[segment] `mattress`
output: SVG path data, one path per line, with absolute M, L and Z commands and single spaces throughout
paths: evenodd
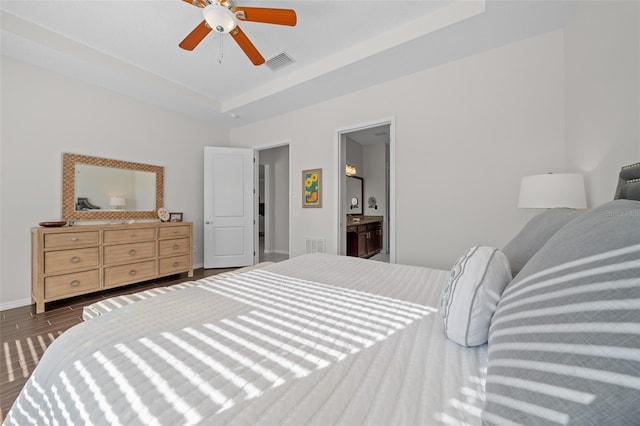
M 125 295 L 108 298 L 83 307 L 83 312 L 82 319 L 86 321 L 129 304 L 134 303 L 152 297 L 169 292 L 201 284 L 197 281 L 187 281 L 177 284 L 164 287 L 157 287 L 147 290 Z M 274 262 L 262 262 L 255 265 L 239 268 L 235 270 L 218 274 L 209 278 L 207 282 L 211 282 L 213 280 L 222 279 L 251 270 L 261 268 Z
M 64 332 L 47 350 L 7 416 L 5 424 L 90 424 L 101 425 L 249 424 L 386 425 L 480 424 L 487 358 L 487 347 L 464 348 L 444 338 L 437 305 L 447 271 L 315 253 L 230 276 L 204 278 L 191 285 L 131 303 L 97 316 Z

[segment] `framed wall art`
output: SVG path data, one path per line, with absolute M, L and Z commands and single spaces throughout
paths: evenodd
M 322 169 L 302 170 L 302 208 L 318 208 L 322 207 Z

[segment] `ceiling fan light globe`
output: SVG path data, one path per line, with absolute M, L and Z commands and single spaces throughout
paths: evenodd
M 234 29 L 237 25 L 236 18 L 232 11 L 225 7 L 214 4 L 204 7 L 203 14 L 204 18 L 208 25 L 214 30 L 220 33 L 228 33 Z

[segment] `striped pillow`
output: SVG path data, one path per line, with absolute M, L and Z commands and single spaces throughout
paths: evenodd
M 525 266 L 520 274 L 506 288 L 498 305 L 490 327 L 488 368 L 485 403 L 482 418 L 484 424 L 514 424 L 537 425 L 573 424 L 580 425 L 622 425 L 639 424 L 640 414 L 640 201 L 616 200 L 577 217 L 554 235 Z
M 451 271 L 441 297 L 440 310 L 445 334 L 451 340 L 463 346 L 479 346 L 487 342 L 490 321 L 502 292 L 505 287 L 512 278 L 508 259 L 501 251 L 495 248 L 484 246 L 476 246 L 471 248 L 456 262 Z

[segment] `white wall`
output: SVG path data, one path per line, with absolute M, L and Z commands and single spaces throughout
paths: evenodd
M 363 197 L 364 201 L 364 212 L 366 215 L 385 216 L 386 179 L 385 167 L 386 161 L 386 147 L 384 143 L 381 144 L 368 145 L 363 148 L 363 162 L 365 165 L 363 176 L 364 180 L 364 192 Z M 376 197 L 378 209 L 368 207 L 368 197 Z
M 396 142 L 397 262 L 447 268 L 471 245 L 481 243 L 501 247 L 517 232 L 529 216 L 516 208 L 520 176 L 543 171 L 560 171 L 564 169 L 564 80 L 562 31 L 556 31 L 461 60 L 231 131 L 232 145 L 258 147 L 276 140 L 289 140 L 293 177 L 298 176 L 302 169 L 322 168 L 324 182 L 323 209 L 301 209 L 299 183 L 292 183 L 292 256 L 304 253 L 304 237 L 326 238 L 329 252 L 337 252 L 338 217 L 337 192 L 338 176 L 345 171 L 337 163 L 338 129 L 396 116 Z
M 228 145 L 229 132 L 147 104 L 2 56 L 1 81 L 2 126 L 0 154 L 1 192 L 0 225 L 0 310 L 30 303 L 30 229 L 41 221 L 61 219 L 61 203 L 62 153 L 67 152 L 165 166 L 164 207 L 172 211 L 183 212 L 185 220 L 194 222 L 195 264 L 203 264 L 202 218 L 203 212 L 203 165 L 202 154 L 204 145 Z
M 363 151 L 363 147 L 359 144 L 351 139 L 346 134 L 345 144 L 346 150 L 346 154 L 345 158 L 347 163 L 352 164 L 356 169 L 356 176 L 362 176 L 364 170 Z
M 389 249 L 388 238 L 388 230 L 389 226 L 386 211 L 386 152 L 387 148 L 385 144 L 380 144 L 368 145 L 364 147 L 363 152 L 364 163 L 366 166 L 364 169 L 364 178 L 363 211 L 365 215 L 378 216 L 383 216 L 384 220 L 383 237 L 383 251 L 387 253 Z M 375 197 L 377 202 L 377 209 L 368 207 L 368 199 L 371 197 Z
M 350 138 L 348 134 L 344 138 L 345 157 L 345 163 L 353 165 L 356 170 L 355 176 L 362 178 L 364 172 L 365 166 L 363 154 L 364 150 L 362 146 Z M 343 217 L 352 214 L 358 214 L 351 207 L 351 199 L 356 191 L 360 193 L 359 189 L 361 181 L 357 179 L 346 178 L 344 190 L 342 191 L 343 197 L 343 208 L 344 212 Z M 363 194 L 359 195 L 360 206 L 364 206 L 364 201 Z M 364 215 L 364 207 L 358 211 Z M 345 251 L 346 249 L 346 241 L 345 243 Z
M 581 172 L 585 174 L 589 207 L 594 207 L 612 199 L 617 185 L 617 175 L 623 165 L 640 161 L 640 3 L 636 1 L 579 2 L 564 31 L 566 106 L 566 149 L 568 170 Z

